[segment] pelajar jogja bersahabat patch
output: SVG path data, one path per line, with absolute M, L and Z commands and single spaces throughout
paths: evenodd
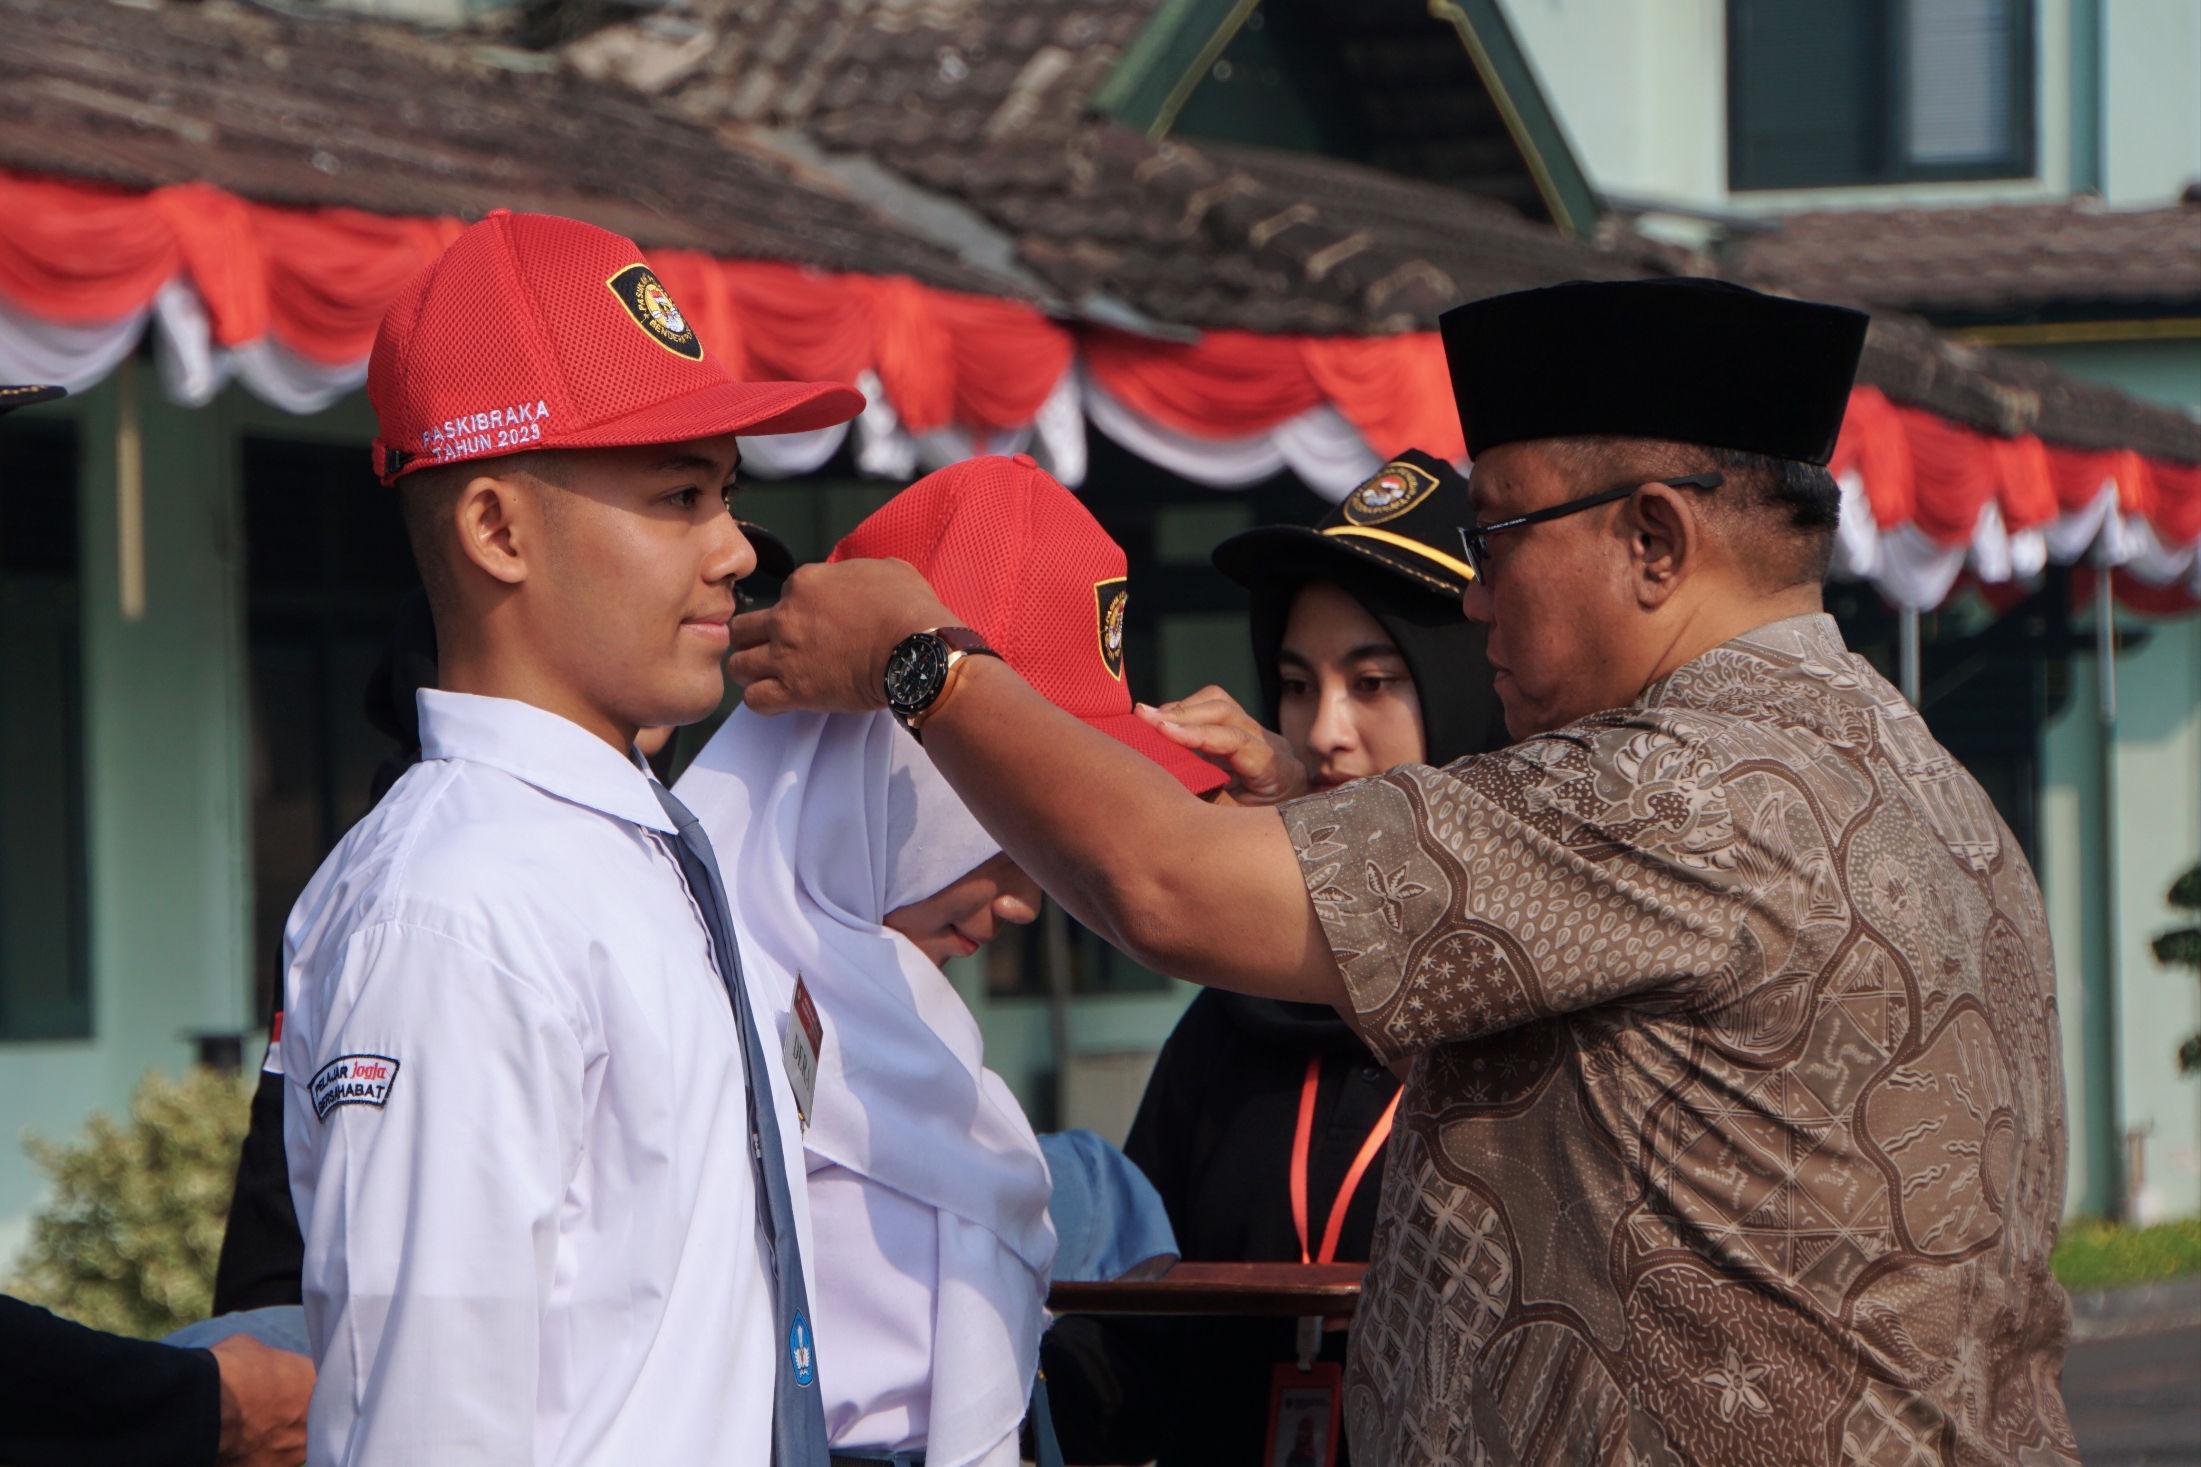
M 309 1093 L 317 1119 L 324 1123 L 335 1108 L 347 1105 L 368 1105 L 383 1108 L 400 1065 L 393 1057 L 368 1054 L 338 1056 L 316 1072 L 309 1084 Z

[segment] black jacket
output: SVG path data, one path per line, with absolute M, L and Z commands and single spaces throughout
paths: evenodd
M 1342 1020 L 1326 1007 L 1258 999 L 1211 990 L 1196 998 L 1163 1048 L 1124 1149 L 1160 1191 L 1187 1261 L 1300 1261 L 1300 1246 L 1291 1213 L 1289 1179 L 1293 1137 L 1309 1054 L 1322 1055 L 1309 1161 L 1308 1202 L 1310 1240 L 1318 1248 L 1333 1200 L 1358 1151 L 1399 1087 Z M 1294 1320 L 1230 1318 L 1176 1320 L 1071 1316 L 1058 1321 L 1041 1346 L 1054 1417 L 1069 1463 L 1159 1462 L 1160 1467 L 1257 1467 L 1264 1446 L 1273 1367 L 1296 1359 Z M 1384 1170 L 1380 1154 L 1355 1190 L 1341 1234 L 1337 1261 L 1367 1260 Z M 1343 1332 L 1325 1334 L 1322 1359 L 1343 1361 L 1346 1337 Z
M 283 1112 L 284 1080 L 279 1076 L 262 1072 L 252 1101 L 250 1127 L 243 1145 L 213 1289 L 212 1313 L 217 1316 L 237 1311 L 302 1303 L 303 1239 L 288 1181 Z
M 216 1461 L 220 1435 L 220 1379 L 213 1353 L 117 1336 L 86 1328 L 12 1297 L 0 1296 L 0 1462 L 10 1467 L 208 1467 Z

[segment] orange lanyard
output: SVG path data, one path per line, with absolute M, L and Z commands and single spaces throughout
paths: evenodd
M 1290 1188 L 1293 1217 L 1301 1247 L 1301 1263 L 1317 1262 L 1327 1264 L 1334 1261 L 1344 1220 L 1359 1183 L 1388 1138 L 1402 1091 L 1396 1092 L 1359 1150 L 1330 1209 L 1319 1254 L 1309 1257 L 1308 1172 L 1313 1117 L 1321 1070 L 1320 1055 L 1309 1056 L 1298 1113 L 1291 1166 Z

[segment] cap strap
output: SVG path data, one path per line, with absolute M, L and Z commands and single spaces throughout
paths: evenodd
M 1372 527 L 1342 525 L 1325 528 L 1320 532 L 1327 536 L 1351 536 L 1369 538 L 1399 547 L 1434 561 L 1450 570 L 1463 579 L 1471 582 L 1478 579 L 1472 568 L 1462 560 L 1450 556 L 1410 537 Z

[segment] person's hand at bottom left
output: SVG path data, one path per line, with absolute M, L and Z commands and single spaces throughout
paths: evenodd
M 306 1458 L 308 1406 L 317 1375 L 312 1361 L 305 1356 L 270 1347 L 242 1333 L 224 1339 L 211 1346 L 221 1374 L 221 1432 L 217 1460 L 221 1467 L 295 1467 Z

